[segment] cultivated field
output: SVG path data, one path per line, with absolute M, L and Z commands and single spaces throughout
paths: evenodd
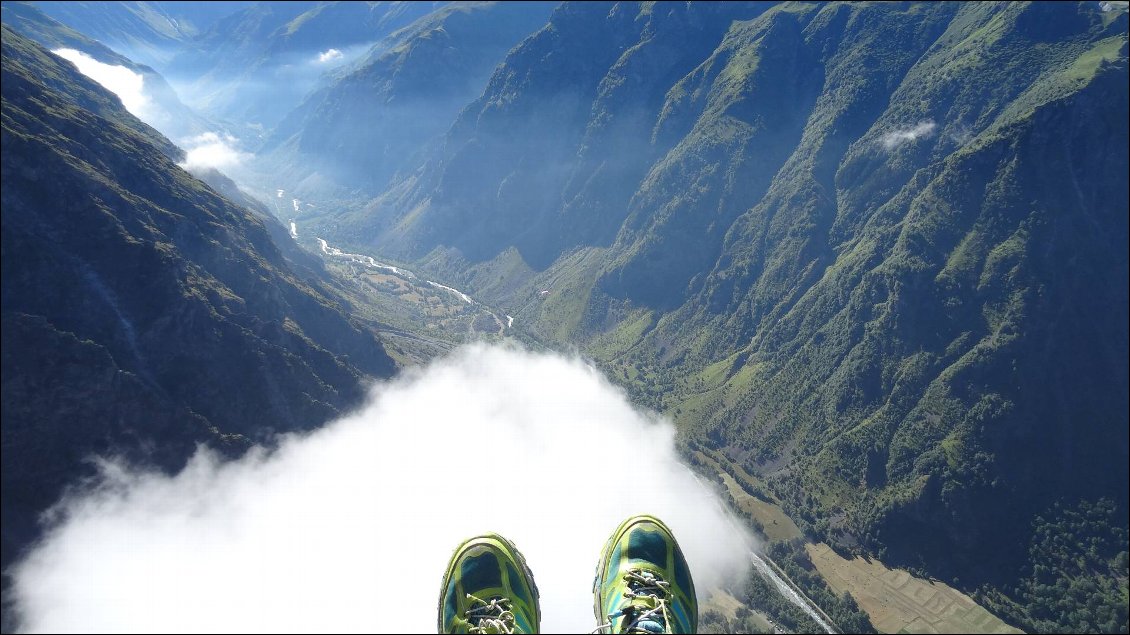
M 713 609 L 732 620 L 736 620 L 738 609 L 744 606 L 742 602 L 726 591 L 721 589 L 709 590 L 706 600 L 700 604 L 700 614 Z M 767 633 L 775 630 L 770 619 L 762 612 L 754 610 L 750 612 L 749 624 L 755 632 Z
M 850 592 L 881 633 L 1021 633 L 984 609 L 967 596 L 943 583 L 916 578 L 905 571 L 889 569 L 880 562 L 857 557 L 850 560 L 843 558 L 824 543 L 814 544 L 808 543 L 806 547 L 810 557 L 820 573 L 837 593 Z
M 806 543 L 805 548 L 821 576 L 836 593 L 850 592 L 881 633 L 1021 633 L 977 604 L 965 594 L 943 583 L 918 578 L 903 570 L 890 569 L 877 560 L 860 558 L 844 559 L 824 543 Z M 786 540 L 803 536 L 802 532 L 778 505 L 747 493 L 732 474 L 723 469 L 716 458 L 710 454 L 699 452 L 698 457 L 719 474 L 735 506 L 742 512 L 759 523 L 768 541 Z M 761 487 L 763 483 L 733 466 L 736 476 L 752 486 Z
M 796 525 L 777 505 L 762 500 L 746 493 L 729 473 L 723 472 L 719 473 L 737 506 L 752 518 L 757 520 L 763 528 L 763 532 L 768 540 L 772 541 L 792 539 L 804 535 Z

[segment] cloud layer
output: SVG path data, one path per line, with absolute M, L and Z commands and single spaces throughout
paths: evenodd
M 890 150 L 904 143 L 911 142 L 921 138 L 928 138 L 933 135 L 937 124 L 932 120 L 924 120 L 909 128 L 895 130 L 882 135 L 881 142 L 885 149 Z
M 198 169 L 214 168 L 220 170 L 228 170 L 238 167 L 252 155 L 248 154 L 237 149 L 238 140 L 230 135 L 222 135 L 212 132 L 208 132 L 182 141 L 180 145 L 186 150 L 186 158 L 181 167 L 190 171 Z
M 339 49 L 331 48 L 318 55 L 317 60 L 320 63 L 326 63 L 343 59 L 344 55 Z
M 73 63 L 80 72 L 117 95 L 127 110 L 135 116 L 145 121 L 153 115 L 151 99 L 144 92 L 144 77 L 123 66 L 105 64 L 94 59 L 85 53 L 74 49 L 60 48 L 51 52 Z
M 510 537 L 525 554 L 541 589 L 545 632 L 587 632 L 595 626 L 590 587 L 600 548 L 614 527 L 630 513 L 654 513 L 670 524 L 686 553 L 700 594 L 744 572 L 750 542 L 713 496 L 675 457 L 672 428 L 635 411 L 601 375 L 578 360 L 479 345 L 377 388 L 366 408 L 310 434 L 284 437 L 275 452 L 255 452 L 240 461 L 223 462 L 202 451 L 179 476 L 168 477 L 106 463 L 101 487 L 66 499 L 55 512 L 61 520 L 33 553 L 14 570 L 14 597 L 22 631 L 214 632 L 273 631 L 374 632 L 434 632 L 439 583 L 452 549 L 464 538 L 489 529 Z

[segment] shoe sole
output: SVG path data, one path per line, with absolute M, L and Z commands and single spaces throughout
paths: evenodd
M 491 545 L 492 541 L 502 543 L 506 552 L 512 555 L 529 582 L 534 598 L 535 621 L 536 629 L 540 632 L 540 593 L 538 589 L 531 570 L 527 564 L 524 556 L 511 541 L 498 534 L 491 532 L 470 538 L 459 544 L 452 555 L 442 580 L 437 605 L 437 633 L 444 633 L 443 626 L 443 610 L 439 607 L 443 607 L 446 590 L 455 571 L 455 566 L 465 551 L 480 544 Z

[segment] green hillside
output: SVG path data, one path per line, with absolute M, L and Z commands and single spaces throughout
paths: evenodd
M 642 403 L 674 416 L 686 440 L 712 447 L 764 480 L 809 533 L 957 583 L 962 589 L 1002 589 L 1016 622 L 1037 629 L 1036 601 L 1018 587 L 1052 510 L 1109 505 L 1127 515 L 1127 392 L 1127 18 L 1125 9 L 1092 3 L 731 3 L 707 5 L 563 4 L 545 28 L 513 50 L 479 99 L 464 110 L 426 167 L 365 209 L 337 218 L 339 234 L 457 281 L 530 326 L 530 337 L 554 345 L 578 344 Z M 1085 569 L 1125 590 L 1126 574 L 1103 566 Z M 1050 580 L 1078 575 L 1058 566 Z

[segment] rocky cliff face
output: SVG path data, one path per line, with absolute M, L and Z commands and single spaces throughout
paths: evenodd
M 177 166 L 181 151 L 125 111 L 117 98 L 77 72 L 72 65 L 3 27 L 2 245 L 3 305 L 3 435 L 4 563 L 34 533 L 34 516 L 57 498 L 63 485 L 87 472 L 89 455 L 117 454 L 174 468 L 201 442 L 235 451 L 282 431 L 312 428 L 361 400 L 367 378 L 391 375 L 395 367 L 374 334 L 354 323 L 329 279 L 313 261 L 291 261 L 273 243 L 265 219 L 225 199 Z

